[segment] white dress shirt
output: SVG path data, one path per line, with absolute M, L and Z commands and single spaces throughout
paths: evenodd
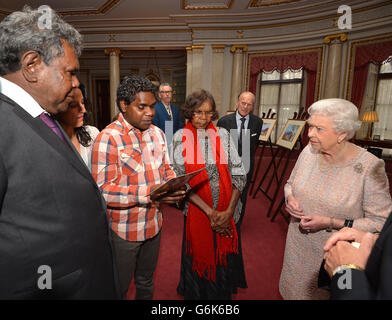
M 239 113 L 237 109 L 236 114 L 236 119 L 238 135 L 240 135 L 241 124 L 242 122 L 241 123 L 241 118 L 243 118 Z M 244 126 L 245 130 L 247 130 L 250 116 L 249 117 L 249 113 L 246 117 L 245 115 L 245 121 Z
M 43 112 L 45 111 L 32 96 L 28 93 L 22 88 L 16 84 L 0 76 L 0 92 L 15 102 L 27 112 L 34 118 L 38 117 Z

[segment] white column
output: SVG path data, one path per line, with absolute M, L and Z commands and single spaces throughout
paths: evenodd
M 203 60 L 203 54 L 204 46 L 200 45 L 196 45 L 198 46 L 192 46 L 192 77 L 191 84 L 192 84 L 191 88 L 190 93 L 196 90 L 202 89 L 202 82 Z
M 109 55 L 110 63 L 110 110 L 111 120 L 119 111 L 117 105 L 116 106 L 117 89 L 120 83 L 120 73 L 119 60 L 121 53 L 120 49 L 118 48 L 108 48 L 106 49 L 105 50 L 105 55 Z
M 212 61 L 212 78 L 213 80 L 211 86 L 211 92 L 214 97 L 217 109 L 219 113 L 220 117 L 225 115 L 226 109 L 222 104 L 222 91 L 223 73 L 223 69 L 224 51 L 225 45 L 213 45 L 212 48 L 213 52 Z
M 231 88 L 230 103 L 229 110 L 234 110 L 237 100 L 238 96 L 243 90 L 243 73 L 244 55 L 243 53 L 247 51 L 248 47 L 245 45 L 233 45 L 230 51 L 234 54 L 233 61 L 232 77 Z
M 212 46 L 210 45 L 205 45 L 204 48 L 203 53 L 202 68 L 202 83 L 201 88 L 202 88 L 210 92 L 211 92 L 212 88 L 213 76 L 213 53 Z
M 192 47 L 186 47 L 187 57 L 187 65 L 186 84 L 186 96 L 188 96 L 192 91 L 192 62 L 193 64 L 192 55 Z
M 328 56 L 326 72 L 324 79 L 324 91 L 323 98 L 339 98 L 340 85 L 341 75 L 342 53 L 342 42 L 347 41 L 347 35 L 343 33 L 340 34 L 332 35 L 325 37 L 324 42 L 325 44 L 329 45 L 328 52 Z

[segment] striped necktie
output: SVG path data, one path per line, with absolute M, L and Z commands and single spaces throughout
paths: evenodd
M 172 120 L 172 115 L 170 106 L 168 107 L 165 106 L 166 109 L 168 113 L 170 120 Z

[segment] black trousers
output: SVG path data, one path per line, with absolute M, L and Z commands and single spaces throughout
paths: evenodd
M 126 299 L 126 295 L 133 276 L 135 277 L 136 293 L 135 300 L 151 300 L 153 296 L 154 284 L 153 277 L 156 267 L 158 259 L 160 245 L 161 231 L 153 238 L 142 241 L 128 241 L 121 238 L 112 230 L 113 249 L 118 272 L 122 299 Z

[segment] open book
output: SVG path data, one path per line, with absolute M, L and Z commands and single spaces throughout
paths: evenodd
M 149 194 L 150 196 L 165 192 L 171 192 L 175 191 L 179 189 L 187 183 L 192 178 L 204 170 L 206 169 L 204 168 L 201 169 L 187 174 L 186 174 L 178 176 L 169 180 L 153 191 Z

